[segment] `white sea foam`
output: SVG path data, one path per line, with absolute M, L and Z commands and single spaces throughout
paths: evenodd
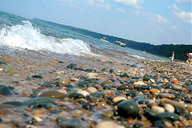
M 3 46 L 8 46 L 13 48 L 17 48 L 33 50 L 40 51 L 48 51 L 58 53 L 74 55 L 88 54 L 92 54 L 90 48 L 88 44 L 81 40 L 69 38 L 64 38 L 62 39 L 51 36 L 48 36 L 43 34 L 42 35 L 40 30 L 32 26 L 31 22 L 27 21 L 23 21 L 24 25 L 7 26 L 0 30 L 0 45 Z

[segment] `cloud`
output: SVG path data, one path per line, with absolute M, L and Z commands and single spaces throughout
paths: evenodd
M 104 8 L 107 10 L 110 10 L 111 6 L 110 5 L 105 3 L 104 0 L 90 0 L 87 2 L 91 5 L 99 7 Z
M 156 17 L 156 21 L 159 23 L 163 23 L 167 22 L 167 19 L 162 16 L 161 16 L 157 14 L 154 16 Z
M 158 14 L 148 13 L 144 14 L 147 16 L 145 17 L 151 17 L 149 19 L 154 22 L 159 23 L 166 23 L 167 21 L 167 19 L 162 16 Z
M 173 13 L 177 18 L 186 23 L 192 24 L 192 12 L 186 12 L 177 7 L 174 3 L 173 6 L 171 8 L 173 12 Z
M 142 8 L 144 3 L 143 0 L 114 0 L 114 2 L 122 4 L 128 6 L 136 8 Z

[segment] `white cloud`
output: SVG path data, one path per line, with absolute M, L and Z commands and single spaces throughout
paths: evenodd
M 150 20 L 157 23 L 166 23 L 167 21 L 167 19 L 162 16 L 158 14 L 148 13 L 146 13 L 145 15 L 147 18 L 148 16 Z
M 157 14 L 155 16 L 157 22 L 159 23 L 163 23 L 167 22 L 167 19 L 162 16 L 161 16 Z
M 105 4 L 104 0 L 89 0 L 88 4 L 89 3 L 91 5 L 99 7 L 104 8 L 107 10 L 110 10 L 111 6 L 109 4 Z
M 114 0 L 114 2 L 119 3 L 124 5 L 129 6 L 136 8 L 142 8 L 144 3 L 143 0 Z
M 172 10 L 174 15 L 182 21 L 186 23 L 192 24 L 192 12 L 186 12 L 177 7 L 174 3 L 173 6 L 171 8 Z

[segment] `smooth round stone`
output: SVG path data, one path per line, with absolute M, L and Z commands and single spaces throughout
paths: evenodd
M 175 113 L 179 115 L 182 115 L 183 111 L 183 109 L 179 107 L 176 107 L 175 109 Z
M 34 103 L 39 104 L 45 104 L 54 103 L 56 102 L 52 99 L 48 97 L 39 97 L 35 98 L 22 102 L 26 105 L 30 105 Z
M 160 120 L 163 122 L 167 122 L 172 123 L 175 121 L 178 121 L 179 120 L 179 116 L 177 114 L 168 112 L 162 112 L 164 113 L 159 113 L 155 115 L 155 119 Z
M 126 95 L 127 96 L 135 97 L 136 95 L 136 93 L 134 92 L 127 92 Z
M 76 92 L 69 94 L 68 97 L 74 99 L 78 99 L 85 98 L 85 96 Z
M 175 90 L 181 90 L 183 87 L 179 85 L 172 85 Z
M 117 90 L 127 90 L 135 88 L 131 85 L 127 84 L 124 84 L 119 86 L 118 85 Z
M 74 82 L 79 82 L 79 79 L 77 78 L 71 78 L 71 81 Z
M 154 79 L 150 79 L 151 82 L 154 83 L 155 83 L 155 80 Z
M 70 79 L 62 79 L 58 81 L 57 80 L 56 85 L 60 87 L 64 87 L 66 85 L 70 84 Z
M 94 106 L 87 102 L 88 103 L 83 103 L 82 108 L 89 110 L 93 110 Z
M 72 69 L 78 68 L 77 67 L 77 65 L 72 63 L 68 65 L 67 68 Z
M 64 99 L 66 96 L 67 95 L 56 90 L 48 90 L 50 91 L 46 91 L 39 95 L 41 96 L 38 97 L 49 97 L 55 99 Z
M 87 91 L 91 93 L 96 92 L 97 92 L 97 89 L 94 87 L 89 87 L 88 86 Z
M 77 93 L 81 94 L 86 97 L 87 96 L 89 96 L 90 95 L 88 91 L 82 90 L 84 91 L 78 91 Z
M 127 98 L 126 98 L 122 96 L 118 96 L 114 98 L 113 99 L 113 103 L 119 102 L 119 101 L 123 100 L 127 101 Z
M 57 91 L 64 94 L 67 94 L 67 92 L 68 91 L 61 89 Z
M 83 82 L 79 82 L 77 85 L 80 87 L 88 88 L 87 87 L 89 86 L 90 82 L 86 81 L 81 81 Z
M 84 76 L 89 79 L 90 78 L 94 78 L 98 77 L 98 74 L 96 73 L 88 73 Z
M 148 104 L 150 102 L 148 100 L 142 99 L 137 102 L 140 104 Z
M 140 117 L 139 112 L 139 108 L 137 104 L 133 101 L 123 101 L 122 103 L 121 101 L 118 105 L 118 110 L 117 108 L 118 115 L 119 115 L 126 118 L 127 117 Z
M 89 94 L 94 97 L 103 98 L 104 97 L 104 93 L 102 92 L 96 92 Z
M 107 80 L 101 83 L 102 86 L 106 84 L 112 83 L 112 81 L 111 80 Z
M 3 70 L 3 72 L 11 73 L 15 73 L 16 71 L 16 70 L 13 66 L 9 64 L 9 65 L 6 66 Z
M 23 106 L 24 104 L 24 103 L 17 101 L 8 101 L 1 104 L 8 104 L 14 106 Z
M 105 121 L 100 123 L 94 128 L 126 128 L 124 126 L 117 124 L 111 121 Z
M 33 92 L 31 88 L 25 88 L 24 90 L 23 88 L 22 95 L 25 96 L 31 96 L 29 95 L 33 94 Z
M 133 83 L 135 84 L 133 85 L 138 86 L 144 85 L 146 84 L 142 81 L 138 81 Z
M 168 98 L 172 99 L 176 98 L 176 96 L 172 94 L 164 93 L 162 93 L 158 95 L 162 98 Z
M 156 95 L 160 94 L 160 90 L 158 89 L 152 88 L 151 90 L 150 88 L 150 92 L 154 95 Z
M 88 124 L 83 122 L 80 118 L 75 118 L 71 120 L 64 121 L 59 124 L 60 128 L 87 128 L 89 125 Z
M 0 95 L 6 95 L 7 96 L 12 95 L 11 91 L 10 90 L 7 86 L 3 85 L 0 85 Z
M 101 114 L 102 116 L 106 118 L 110 118 L 114 116 L 114 111 L 110 110 L 111 111 L 106 111 Z
M 165 104 L 164 107 L 166 112 L 169 112 L 174 113 L 175 109 L 171 104 Z
M 157 114 L 158 113 L 166 112 L 164 111 L 166 110 L 162 107 L 161 107 L 154 105 L 153 107 L 152 105 L 151 111 Z

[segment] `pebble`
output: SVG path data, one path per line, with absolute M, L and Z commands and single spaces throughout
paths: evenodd
M 175 112 L 175 108 L 170 104 L 165 104 L 164 107 L 166 112 L 169 112 L 174 113 Z
M 96 73 L 88 73 L 84 76 L 88 79 L 91 78 L 97 78 L 98 76 L 98 74 Z
M 130 101 L 123 101 L 118 104 L 118 110 L 117 108 L 118 115 L 119 115 L 126 118 L 127 117 L 139 117 L 139 108 L 137 104 L 133 101 L 129 100 Z
M 90 94 L 88 91 L 84 90 L 76 92 L 80 94 L 81 94 L 86 97 L 87 96 L 91 95 Z
M 176 96 L 172 94 L 166 93 L 163 93 L 159 94 L 159 97 L 164 98 L 168 98 L 172 99 L 176 98 Z
M 126 98 L 122 96 L 118 96 L 114 98 L 113 99 L 113 103 L 114 103 L 118 102 L 122 100 L 127 101 L 127 98 Z
M 133 83 L 135 84 L 133 85 L 138 86 L 144 85 L 146 84 L 142 81 L 138 81 Z
M 49 97 L 55 99 L 64 99 L 66 96 L 67 95 L 56 90 L 49 90 L 44 92 L 43 92 L 38 96 L 41 97 Z
M 9 88 L 5 85 L 0 85 L 0 95 L 3 95 L 8 96 L 12 95 L 12 93 Z
M 150 88 L 150 92 L 154 95 L 156 95 L 160 94 L 160 90 L 158 89 L 152 88 L 151 90 Z
M 151 111 L 155 113 L 155 114 L 165 112 L 165 109 L 162 107 L 154 105 L 153 107 L 152 105 Z
M 87 91 L 91 93 L 96 92 L 97 92 L 97 89 L 94 87 L 89 87 L 88 86 Z
M 100 123 L 94 128 L 126 128 L 124 126 L 117 124 L 111 121 L 104 121 Z

